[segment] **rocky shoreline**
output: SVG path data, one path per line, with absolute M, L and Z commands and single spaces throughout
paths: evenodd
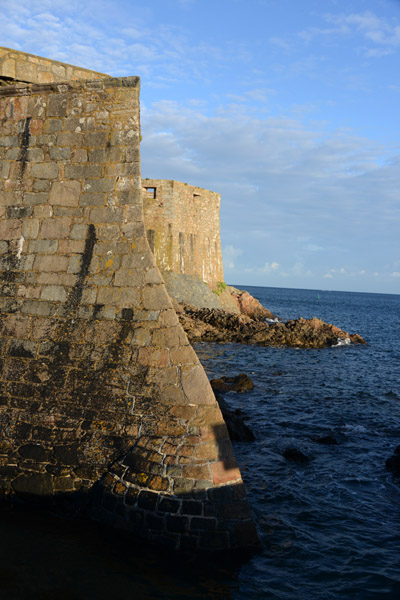
M 175 310 L 184 329 L 191 343 L 202 341 L 208 342 L 254 344 L 265 346 L 307 348 L 322 348 L 353 344 L 365 344 L 364 338 L 357 334 L 351 334 L 332 324 L 327 323 L 316 317 L 309 319 L 300 318 L 283 322 L 248 292 L 222 283 L 213 290 L 204 282 L 192 276 L 163 271 L 163 277 Z
M 290 320 L 284 323 L 280 322 L 267 322 L 261 319 L 261 312 L 254 318 L 246 314 L 232 314 L 220 309 L 206 308 L 197 309 L 186 304 L 176 304 L 175 309 L 181 323 L 191 342 L 205 341 L 209 342 L 255 344 L 265 346 L 307 348 L 323 348 L 351 344 L 366 344 L 365 340 L 358 334 L 351 334 L 331 324 L 326 323 L 319 318 L 306 319 L 302 318 Z M 271 320 L 274 315 L 267 311 Z

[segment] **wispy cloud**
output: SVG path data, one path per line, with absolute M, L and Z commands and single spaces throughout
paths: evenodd
M 339 14 L 329 14 L 325 15 L 325 21 L 333 26 L 324 28 L 314 27 L 303 30 L 299 33 L 299 37 L 304 41 L 309 43 L 317 37 L 334 38 L 348 37 L 360 34 L 368 46 L 363 47 L 362 50 L 366 56 L 373 57 L 385 56 L 396 51 L 400 46 L 400 22 L 393 23 L 382 17 L 378 16 L 371 11 L 366 11 L 361 13 Z
M 237 248 L 231 245 L 227 245 L 222 249 L 224 265 L 224 268 L 228 270 L 233 270 L 235 267 L 235 262 L 238 257 L 243 254 L 243 249 Z
M 0 29 L 2 33 L 2 44 L 33 53 L 49 56 L 54 59 L 79 65 L 114 75 L 138 75 L 155 80 L 163 72 L 163 86 L 181 81 L 206 81 L 209 69 L 234 60 L 233 52 L 226 48 L 213 46 L 200 40 L 194 41 L 185 29 L 174 24 L 153 24 L 152 8 L 135 8 L 134 14 L 124 14 L 118 4 L 109 0 L 89 1 L 83 4 L 77 0 L 67 2 L 42 0 L 9 0 L 1 4 Z M 193 0 L 179 0 L 176 4 L 184 7 L 193 4 Z M 124 20 L 129 19 L 129 25 L 120 27 Z

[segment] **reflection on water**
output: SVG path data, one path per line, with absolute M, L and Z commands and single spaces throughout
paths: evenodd
M 91 599 L 106 600 L 119 597 L 148 600 L 175 598 L 183 600 L 201 598 L 232 598 L 232 591 L 237 586 L 235 579 L 238 566 L 223 564 L 217 567 L 213 562 L 201 561 L 158 552 L 136 543 L 131 535 L 127 536 L 91 522 L 62 518 L 37 510 L 30 511 L 18 508 L 2 507 L 0 511 L 0 600 L 76 600 Z

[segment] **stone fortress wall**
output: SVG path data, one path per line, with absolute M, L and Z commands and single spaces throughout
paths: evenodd
M 142 180 L 144 217 L 148 240 L 157 264 L 161 271 L 171 271 L 178 274 L 184 274 L 196 277 L 213 287 L 224 279 L 220 235 L 220 194 L 176 181 L 145 179 Z
M 89 506 L 92 516 L 171 548 L 213 550 L 256 545 L 257 535 L 223 418 L 204 371 L 181 328 L 147 242 L 143 218 L 139 146 L 140 133 L 138 77 L 95 79 L 14 85 L 8 78 L 0 89 L 0 496 L 4 498 L 75 500 Z

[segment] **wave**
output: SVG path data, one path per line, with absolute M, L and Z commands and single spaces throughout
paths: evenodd
M 332 346 L 333 347 L 346 346 L 351 345 L 351 340 L 348 336 L 347 338 L 337 338 L 337 344 Z

